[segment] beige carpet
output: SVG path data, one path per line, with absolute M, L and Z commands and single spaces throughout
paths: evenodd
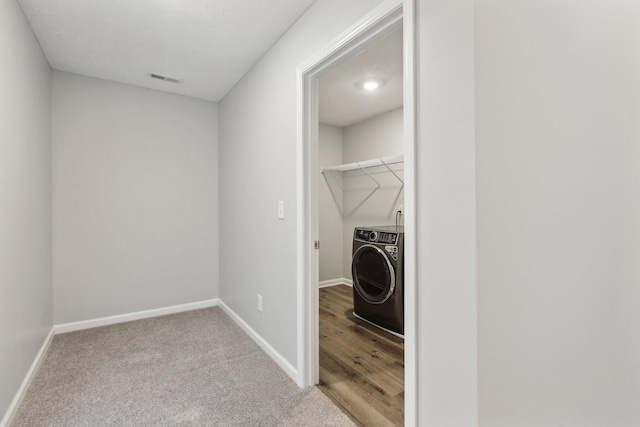
M 55 336 L 48 352 L 11 425 L 15 427 L 30 426 L 265 426 L 354 426 L 352 422 L 316 388 L 300 389 L 221 309 L 216 307 L 59 335 Z

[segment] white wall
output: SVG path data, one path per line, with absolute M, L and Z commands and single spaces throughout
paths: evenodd
M 0 419 L 2 419 L 52 326 L 52 277 L 51 215 L 50 74 L 50 68 L 16 1 L 1 0 L 0 5 L 0 80 L 4 83 L 0 100 L 0 365 Z
M 394 225 L 396 221 L 396 212 L 399 204 L 403 204 L 404 197 L 402 184 L 385 166 L 366 169 L 368 173 L 381 185 L 376 191 L 372 191 L 378 186 L 366 173 L 360 170 L 344 172 L 343 176 L 344 182 L 344 205 L 343 218 L 344 222 L 343 247 L 343 278 L 352 279 L 351 269 L 353 237 L 354 228 L 362 226 L 377 226 Z M 344 128 L 343 149 L 344 164 L 379 158 L 404 154 L 404 136 L 403 109 L 399 108 L 359 122 Z M 404 164 L 397 164 L 390 167 L 400 179 L 404 179 Z M 399 225 L 403 224 L 402 217 L 398 217 Z
M 344 162 L 349 163 L 376 158 L 404 154 L 404 139 L 403 108 L 401 107 L 348 126 L 344 128 L 344 143 L 343 148 Z
M 417 297 L 418 373 L 420 426 L 452 427 L 477 425 L 477 385 L 475 208 L 474 9 L 474 0 L 422 0 L 417 3 L 418 55 L 419 71 L 416 77 L 418 83 L 417 116 L 418 134 L 416 167 L 418 191 L 416 204 L 418 211 Z
M 217 104 L 180 96 L 56 71 L 53 75 L 53 129 L 54 314 L 56 323 L 84 320 L 211 299 L 218 297 L 218 235 Z
M 296 296 L 296 124 L 297 110 L 296 87 L 296 67 L 316 52 L 378 4 L 378 0 L 319 0 L 305 13 L 220 102 L 220 158 L 221 248 L 221 272 L 220 294 L 225 303 L 241 317 L 288 361 L 296 366 L 297 301 Z M 286 201 L 286 220 L 277 219 L 277 200 Z M 256 310 L 256 294 L 263 294 L 263 313 Z
M 478 238 L 478 309 L 480 425 L 484 427 L 517 426 L 609 426 L 628 427 L 640 425 L 640 178 L 640 4 L 632 0 L 499 1 L 477 1 L 475 33 L 476 37 Z
M 319 239 L 321 243 L 319 254 L 319 282 L 344 278 L 343 263 L 344 252 L 343 243 L 344 230 L 342 213 L 344 204 L 343 199 L 343 179 L 341 174 L 328 171 L 324 174 L 320 173 L 320 168 L 343 164 L 343 128 L 321 123 L 318 130 L 318 201 L 319 223 Z

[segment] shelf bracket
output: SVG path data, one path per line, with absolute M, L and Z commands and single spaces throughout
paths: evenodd
M 390 167 L 383 159 L 380 159 L 380 162 L 386 167 L 401 184 L 401 186 L 400 190 L 402 190 L 404 186 L 404 182 Z
M 325 179 L 328 185 L 330 185 L 328 176 L 332 177 L 334 182 L 337 184 L 340 189 L 340 190 L 344 191 L 343 185 L 338 178 L 340 176 L 338 172 L 328 169 L 323 168 L 322 167 L 321 172 Z
M 357 166 L 363 171 L 365 172 L 368 177 L 376 183 L 377 187 L 374 189 L 372 191 L 370 195 L 374 193 L 376 191 L 381 187 L 381 184 L 374 178 L 369 173 L 366 169 L 359 164 L 361 163 L 356 162 Z

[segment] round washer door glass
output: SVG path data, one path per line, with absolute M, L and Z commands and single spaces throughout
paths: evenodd
M 361 297 L 370 303 L 377 304 L 383 303 L 392 295 L 395 288 L 395 276 L 393 272 L 393 268 L 386 254 L 379 248 L 373 245 L 364 245 L 357 249 L 353 256 L 352 267 L 353 286 Z

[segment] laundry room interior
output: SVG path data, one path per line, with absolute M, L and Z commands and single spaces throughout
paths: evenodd
M 393 240 L 392 244 L 374 245 L 373 236 L 383 235 L 395 240 L 403 233 L 404 201 L 403 31 L 400 25 L 349 58 L 328 70 L 319 78 L 318 169 L 318 209 L 320 312 L 319 320 L 320 374 L 321 389 L 360 423 L 368 425 L 372 416 L 396 425 L 401 424 L 404 418 L 404 365 L 402 269 L 403 261 L 401 248 L 399 260 L 397 251 L 402 242 Z M 367 304 L 362 313 L 355 313 L 354 301 L 362 298 L 356 289 L 352 272 L 356 249 L 364 245 L 381 254 L 371 254 L 374 263 L 385 264 L 387 258 L 401 270 L 396 273 L 386 273 L 383 266 L 373 267 L 376 272 L 363 272 L 381 275 L 372 286 L 377 294 L 379 285 L 386 301 Z M 377 311 L 390 304 L 394 305 L 391 324 L 379 319 Z M 355 229 L 366 234 L 366 243 L 354 238 Z M 381 282 L 391 281 L 390 287 Z

